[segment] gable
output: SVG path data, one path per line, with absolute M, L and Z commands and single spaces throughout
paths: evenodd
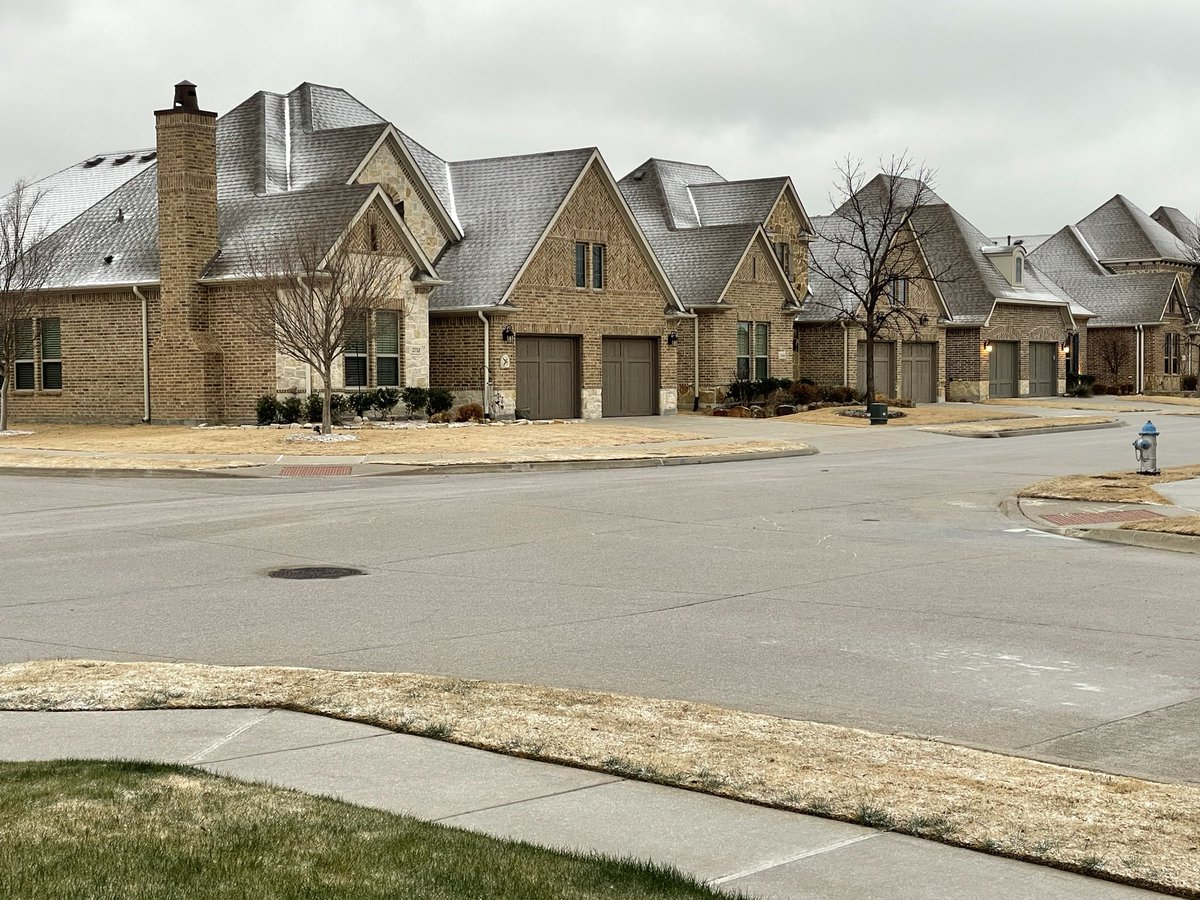
M 644 244 L 624 214 L 598 159 L 594 159 L 589 165 L 517 281 L 517 288 L 535 287 L 574 288 L 575 244 L 579 242 L 604 245 L 606 249 L 606 277 L 608 290 L 656 294 L 662 291 Z
M 427 257 L 435 258 L 451 238 L 443 230 L 431 211 L 431 202 L 422 188 L 416 175 L 396 151 L 391 138 L 380 143 L 361 168 L 356 180 L 360 183 L 379 183 L 395 205 L 403 201 L 403 218 Z
M 722 302 L 730 299 L 729 295 L 736 289 L 751 288 L 760 293 L 771 293 L 781 307 L 792 302 L 792 295 L 789 289 L 789 285 L 776 258 L 774 248 L 760 228 L 749 246 L 722 296 Z
M 394 216 L 387 211 L 383 197 L 376 197 L 351 226 L 348 233 L 348 238 L 354 250 L 360 252 L 377 252 L 402 258 L 411 264 L 416 264 Z

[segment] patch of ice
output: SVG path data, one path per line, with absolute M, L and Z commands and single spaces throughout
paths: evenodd
M 5 430 L 0 432 L 0 437 L 9 437 L 26 436 L 34 434 L 30 431 L 14 430 Z
M 351 442 L 355 442 L 359 440 L 358 435 L 342 434 L 331 434 L 329 435 L 310 433 L 289 434 L 285 439 L 288 442 L 334 443 Z

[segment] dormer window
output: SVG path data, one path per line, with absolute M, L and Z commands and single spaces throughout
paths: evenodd
M 983 253 L 991 262 L 1010 285 L 1017 288 L 1023 287 L 1025 268 L 1025 251 L 1018 241 L 1018 243 L 987 245 L 980 247 Z

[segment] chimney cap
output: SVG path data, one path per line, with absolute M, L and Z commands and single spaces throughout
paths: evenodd
M 156 111 L 156 115 L 162 115 L 170 113 L 189 113 L 198 115 L 215 117 L 215 113 L 208 112 L 200 109 L 198 103 L 196 85 L 188 80 L 182 80 L 174 86 L 174 98 L 171 109 Z

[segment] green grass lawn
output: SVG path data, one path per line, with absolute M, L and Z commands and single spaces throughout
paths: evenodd
M 0 764 L 0 895 L 7 898 L 58 898 L 80 900 L 107 898 L 222 898 L 511 898 L 517 900 L 612 898 L 727 898 L 672 870 L 640 862 L 572 855 L 484 836 L 303 793 L 226 779 L 191 768 L 140 763 L 69 761 Z

